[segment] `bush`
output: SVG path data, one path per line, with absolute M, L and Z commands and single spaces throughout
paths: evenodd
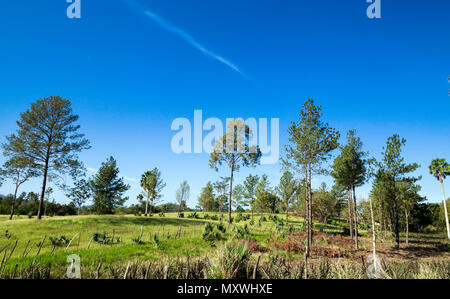
M 5 236 L 8 240 L 9 239 L 13 236 L 12 235 L 7 229 L 5 232 Z
M 434 233 L 438 232 L 438 228 L 432 225 L 428 225 L 423 229 L 424 233 Z
M 162 217 L 160 218 L 165 217 L 165 213 L 164 212 L 161 212 L 159 213 L 159 217 Z
M 217 215 L 212 215 L 210 219 L 216 221 L 220 220 L 219 219 Z
M 205 241 L 218 241 L 224 239 L 224 234 L 226 233 L 226 229 L 223 224 L 219 223 L 220 224 L 215 225 L 211 223 L 206 223 L 204 231 L 202 237 Z
M 247 224 L 243 225 L 245 226 L 240 226 L 236 225 L 233 230 L 234 232 L 234 238 L 242 240 L 248 240 L 252 238 L 250 230 L 248 228 Z
M 229 242 L 219 249 L 218 254 L 216 259 L 212 261 L 210 273 L 209 278 L 214 279 L 247 279 L 247 266 L 251 257 L 251 253 L 245 243 L 233 243 Z
M 189 218 L 190 218 L 193 219 L 191 218 L 198 219 L 200 218 L 198 214 L 196 213 L 198 212 L 195 212 L 190 214 L 186 217 Z
M 117 244 L 118 243 L 122 242 L 121 241 L 120 237 L 116 237 L 114 241 L 113 237 L 109 237 L 107 232 L 105 231 L 102 233 L 94 233 L 93 236 L 93 240 L 98 243 L 101 244 L 113 244 L 115 240 Z
M 182 212 L 178 214 L 178 218 L 184 218 L 184 212 L 183 214 Z
M 49 239 L 52 245 L 56 247 L 56 246 L 61 247 L 59 246 L 64 246 L 68 245 L 70 241 L 69 240 L 66 236 L 61 236 L 59 237 L 49 237 Z

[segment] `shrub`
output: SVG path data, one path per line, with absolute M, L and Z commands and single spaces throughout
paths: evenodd
M 178 214 L 178 218 L 184 218 L 184 213 L 182 212 Z
M 203 233 L 202 238 L 207 241 L 216 241 L 221 240 L 225 237 L 222 236 L 226 233 L 226 228 L 220 223 L 216 225 L 215 225 L 211 223 L 207 223 L 205 226 L 204 232 Z
M 63 246 L 68 245 L 70 241 L 69 240 L 66 236 L 62 236 L 58 237 L 49 237 L 49 239 L 52 245 L 55 246 Z
M 200 218 L 198 214 L 196 213 L 198 212 L 195 212 L 190 214 L 186 217 L 189 218 L 190 218 L 193 219 L 191 218 L 198 219 Z
M 216 221 L 220 220 L 219 219 L 217 215 L 212 215 L 210 219 Z
M 165 217 L 165 213 L 164 212 L 161 212 L 159 213 L 159 217 L 162 217 L 160 218 Z
M 107 232 L 105 231 L 102 233 L 94 233 L 93 236 L 93 240 L 98 243 L 101 244 L 110 244 L 114 243 L 114 239 L 113 241 L 112 237 L 109 237 Z M 118 237 L 115 239 L 118 244 L 120 241 L 120 237 Z
M 211 262 L 211 268 L 209 278 L 216 279 L 247 279 L 247 266 L 251 257 L 251 253 L 245 243 L 232 243 L 230 242 L 221 247 L 218 252 L 216 259 Z
M 245 226 L 240 226 L 236 225 L 233 230 L 234 232 L 234 238 L 242 240 L 248 240 L 252 238 L 251 233 L 248 228 L 247 224 L 243 225 Z

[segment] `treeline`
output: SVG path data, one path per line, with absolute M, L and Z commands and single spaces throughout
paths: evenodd
M 427 199 L 419 195 L 421 178 L 412 175 L 420 166 L 416 163 L 406 162 L 401 153 L 407 141 L 395 133 L 389 137 L 381 151 L 381 159 L 377 160 L 364 151 L 362 142 L 354 130 L 347 132 L 346 143 L 340 144 L 340 132 L 323 120 L 322 107 L 315 104 L 312 99 L 308 99 L 301 108 L 298 119 L 292 122 L 288 129 L 289 139 L 282 158 L 283 172 L 280 182 L 275 186 L 271 186 L 266 175 L 260 177 L 251 175 L 238 185 L 233 175 L 243 167 L 254 167 L 259 166 L 262 154 L 260 148 L 251 142 L 254 133 L 242 119 L 229 120 L 224 135 L 216 139 L 208 165 L 217 171 L 226 167 L 226 176 L 205 185 L 198 200 L 200 210 L 228 212 L 228 224 L 232 221 L 231 210 L 257 212 L 285 213 L 288 221 L 290 211 L 305 216 L 307 234 L 305 258 L 309 257 L 309 250 L 312 240 L 313 219 L 326 223 L 333 217 L 346 217 L 350 234 L 355 242 L 355 249 L 358 249 L 358 229 L 367 223 L 367 203 L 356 197 L 356 189 L 366 184 L 372 184 L 372 190 L 368 199 L 376 230 L 394 233 L 397 249 L 400 243 L 400 231 L 405 230 L 407 243 L 410 229 L 419 230 L 431 224 L 441 229 L 443 219 L 450 239 L 450 229 L 444 189 L 444 180 L 450 173 L 450 167 L 444 159 L 435 159 L 430 163 L 429 172 L 441 183 L 443 196 L 442 207 L 443 217 L 436 216 L 437 206 L 422 204 Z M 36 177 L 42 178 L 42 186 L 38 201 L 34 200 L 37 218 L 41 218 L 45 211 L 49 180 L 66 192 L 77 212 L 81 213 L 88 200 L 93 199 L 88 211 L 99 214 L 110 214 L 125 210 L 124 203 L 130 198 L 123 196 L 130 188 L 120 176 L 116 161 L 112 156 L 104 162 L 94 176 L 87 178 L 83 163 L 77 158 L 80 152 L 90 148 L 90 142 L 79 132 L 78 115 L 73 114 L 70 101 L 58 97 L 51 97 L 38 100 L 26 111 L 20 114 L 17 131 L 6 137 L 6 142 L 1 145 L 6 160 L 0 171 L 0 183 L 4 180 L 10 180 L 15 187 L 10 202 L 11 206 L 10 213 L 11 220 L 17 209 L 23 208 L 18 196 L 20 187 L 29 180 Z M 150 216 L 155 213 L 165 187 L 161 171 L 156 167 L 142 175 L 140 183 L 143 192 L 138 196 L 139 204 L 132 206 L 135 211 Z M 171 207 L 181 215 L 190 197 L 189 183 L 182 181 L 175 194 L 175 202 Z M 314 191 L 312 187 L 313 176 L 329 174 L 334 180 L 334 185 L 329 189 L 324 185 Z M 65 176 L 72 176 L 73 186 L 68 186 L 60 179 Z

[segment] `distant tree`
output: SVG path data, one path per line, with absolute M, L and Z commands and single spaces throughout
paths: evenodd
M 215 210 L 216 205 L 215 201 L 214 190 L 213 184 L 209 181 L 206 186 L 203 188 L 201 193 L 198 199 L 198 203 L 201 208 L 206 212 Z
M 366 158 L 368 154 L 362 150 L 363 143 L 361 142 L 360 138 L 356 136 L 354 130 L 350 130 L 347 134 L 347 144 L 341 148 L 341 152 L 339 156 L 335 158 L 332 168 L 331 174 L 337 184 L 346 188 L 347 189 L 348 197 L 349 221 L 351 236 L 355 241 L 355 249 L 358 250 L 358 220 L 357 205 L 355 187 L 363 185 L 366 180 L 368 159 Z
M 329 218 L 332 217 L 335 212 L 336 206 L 336 201 L 331 192 L 329 192 L 326 184 L 322 183 L 319 189 L 313 193 L 313 213 L 318 219 L 320 221 L 327 224 Z
M 10 219 L 12 221 L 15 210 L 17 195 L 20 186 L 26 182 L 30 179 L 37 176 L 39 172 L 38 173 L 37 167 L 33 160 L 29 158 L 18 156 L 11 156 L 9 160 L 5 162 L 2 169 L 0 169 L 0 177 L 7 179 L 11 179 L 15 187 L 11 205 Z
M 148 171 L 142 175 L 141 180 L 141 186 L 143 189 L 147 199 L 146 206 L 145 214 L 151 217 L 152 213 L 152 209 L 153 205 L 156 205 L 156 200 L 160 199 L 162 195 L 161 192 L 166 186 L 162 178 L 162 175 L 158 168 L 154 168 L 152 171 Z
M 266 191 L 268 190 L 259 193 L 258 192 L 256 204 L 259 209 L 260 213 L 266 212 L 275 213 L 276 211 L 277 204 L 278 204 L 280 200 L 278 196 L 270 191 Z
M 445 221 L 447 230 L 448 239 L 450 239 L 450 227 L 447 207 L 445 193 L 444 185 L 444 181 L 446 178 L 446 176 L 450 175 L 450 166 L 446 161 L 445 159 L 436 159 L 431 162 L 431 163 L 429 167 L 429 172 L 440 182 L 442 187 L 443 201 L 443 205 L 445 217 Z
M 336 203 L 335 208 L 335 216 L 337 216 L 339 221 L 341 220 L 341 216 L 342 212 L 345 208 L 346 201 L 346 192 L 345 188 L 337 184 L 334 184 L 330 192 Z
M 124 183 L 124 179 L 119 177 L 119 171 L 116 160 L 111 156 L 106 162 L 103 162 L 96 175 L 91 179 L 89 183 L 92 190 L 94 203 L 93 206 L 93 211 L 99 214 L 112 214 L 116 208 L 123 206 L 124 202 L 128 200 L 128 197 L 123 197 L 123 194 L 130 189 L 130 186 Z
M 284 206 L 286 214 L 286 222 L 288 222 L 289 212 L 290 206 L 293 201 L 295 198 L 296 193 L 298 189 L 298 184 L 294 177 L 292 173 L 288 171 L 285 171 L 282 176 L 280 180 L 280 182 L 276 190 L 281 201 Z
M 378 164 L 381 171 L 380 173 L 384 187 L 387 192 L 387 196 L 385 197 L 391 223 L 394 230 L 396 242 L 395 248 L 398 249 L 400 245 L 399 229 L 399 216 L 402 206 L 401 199 L 399 195 L 399 183 L 412 178 L 405 177 L 405 175 L 416 170 L 420 166 L 416 163 L 406 164 L 403 157 L 401 156 L 402 148 L 405 144 L 406 140 L 395 133 L 394 135 L 388 138 L 386 146 L 383 149 L 383 160 Z
M 84 149 L 90 148 L 88 139 L 84 139 L 84 135 L 79 133 L 79 125 L 75 124 L 79 117 L 72 113 L 71 103 L 67 100 L 57 96 L 40 99 L 31 104 L 31 108 L 20 115 L 20 119 L 17 123 L 18 127 L 17 133 L 7 137 L 7 143 L 2 145 L 4 152 L 8 155 L 29 159 L 36 165 L 35 169 L 43 176 L 42 188 L 38 210 L 37 217 L 40 221 L 41 218 L 47 182 L 47 178 L 56 179 L 58 174 L 70 174 L 74 177 L 82 167 L 77 154 Z
M 259 177 L 258 175 L 251 175 L 247 176 L 243 183 L 243 196 L 245 199 L 245 203 L 250 206 L 252 215 L 250 220 L 254 220 L 254 208 L 256 197 L 256 188 L 260 178 Z
M 210 158 L 210 167 L 216 169 L 217 172 L 219 167 L 224 163 L 229 167 L 230 171 L 228 206 L 228 224 L 231 224 L 231 206 L 233 182 L 233 178 L 234 172 L 239 170 L 241 166 L 248 167 L 254 167 L 260 163 L 261 153 L 260 149 L 256 146 L 253 145 L 249 146 L 252 133 L 249 127 L 241 119 L 235 119 L 228 122 L 225 135 L 219 138 L 216 142 Z
M 45 217 L 47 214 L 47 208 L 49 203 L 51 199 L 51 197 L 54 191 L 52 187 L 48 187 L 46 191 L 44 202 L 44 211 L 43 216 Z
M 330 158 L 332 151 L 338 147 L 338 141 L 340 136 L 339 132 L 321 120 L 322 116 L 322 107 L 315 105 L 313 99 L 308 99 L 304 104 L 299 116 L 299 120 L 292 123 L 288 130 L 290 144 L 285 147 L 286 157 L 283 161 L 284 165 L 298 172 L 304 176 L 306 189 L 305 193 L 306 197 L 307 240 L 305 254 L 305 262 L 307 263 L 310 253 L 310 249 L 312 241 L 312 192 L 311 183 L 313 174 L 318 174 L 325 173 L 325 169 L 321 167 L 323 163 Z M 307 271 L 304 275 L 307 276 Z
M 240 185 L 240 184 L 233 188 L 233 197 L 232 204 L 235 208 L 236 212 L 237 210 L 241 210 L 246 206 L 246 202 L 244 199 L 244 189 L 243 185 Z
M 228 188 L 230 178 L 226 177 L 225 178 L 221 177 L 221 179 L 213 184 L 214 189 L 216 193 L 216 198 L 215 198 L 220 214 L 220 220 L 222 223 L 223 219 L 223 214 L 227 199 L 227 186 Z
M 427 199 L 418 194 L 422 186 L 415 184 L 417 180 L 415 179 L 413 180 L 407 180 L 401 181 L 398 185 L 398 195 L 400 200 L 403 204 L 403 208 L 405 217 L 405 235 L 406 245 L 410 244 L 409 243 L 409 229 L 410 223 L 409 225 L 410 220 L 411 212 L 416 205 Z
M 84 204 L 90 199 L 92 195 L 92 191 L 88 181 L 87 182 L 84 178 L 74 182 L 74 187 L 71 188 L 69 193 L 68 196 L 71 200 L 71 201 L 77 208 L 77 214 L 80 215 L 81 209 Z
M 187 202 L 190 196 L 190 187 L 187 181 L 183 181 L 180 185 L 180 186 L 176 193 L 176 199 L 178 206 L 179 204 L 179 209 L 178 213 L 180 214 L 183 210 L 183 202 L 185 207 Z

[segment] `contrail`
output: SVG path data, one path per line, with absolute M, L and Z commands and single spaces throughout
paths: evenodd
M 207 49 L 199 43 L 191 36 L 179 28 L 169 23 L 165 20 L 159 16 L 147 10 L 147 11 L 143 12 L 151 19 L 160 26 L 166 30 L 179 36 L 186 41 L 192 46 L 211 58 L 215 59 L 222 63 L 226 65 L 235 71 L 243 75 L 239 68 L 224 58 Z
M 144 14 L 162 28 L 169 32 L 174 34 L 182 38 L 192 46 L 203 53 L 203 54 L 224 64 L 236 72 L 237 72 L 243 76 L 246 77 L 240 70 L 238 67 L 226 59 L 209 50 L 205 47 L 199 43 L 190 35 L 181 29 L 170 23 L 161 17 L 154 13 L 148 10 L 143 9 L 142 7 L 132 0 L 122 0 L 127 4 L 137 9 L 144 11 Z

